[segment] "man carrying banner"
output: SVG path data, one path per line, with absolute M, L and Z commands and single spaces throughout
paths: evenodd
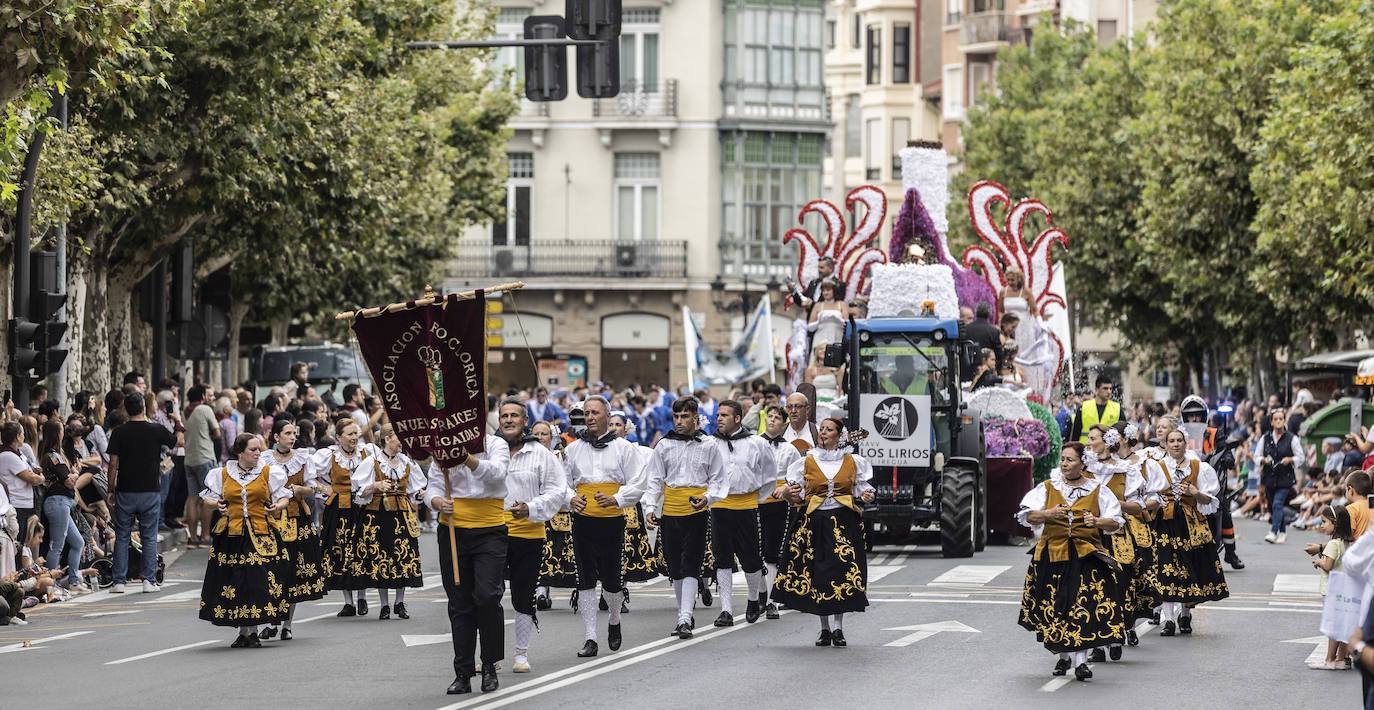
M 573 544 L 578 574 L 578 607 L 584 624 L 585 642 L 577 656 L 585 658 L 597 655 L 596 617 L 597 611 L 596 584 L 600 580 L 610 616 L 607 638 L 609 648 L 615 652 L 621 645 L 620 613 L 623 587 L 621 558 L 624 542 L 625 521 L 623 509 L 637 504 L 645 490 L 644 467 L 635 445 L 609 431 L 609 404 L 605 398 L 594 394 L 583 405 L 586 422 L 586 432 L 564 450 L 571 496 L 569 507 L 573 513 Z

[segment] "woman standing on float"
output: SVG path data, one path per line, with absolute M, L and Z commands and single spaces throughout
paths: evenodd
M 401 442 L 391 425 L 381 427 L 378 439 L 381 445 L 372 447 L 370 454 L 352 474 L 351 481 L 358 510 L 357 538 L 351 572 L 355 586 L 378 588 L 381 603 L 378 620 L 390 619 L 389 590 L 396 589 L 396 616 L 401 619 L 410 619 L 404 603 L 405 588 L 422 586 L 418 520 L 415 508 L 427 483 L 426 471 L 402 452 Z
M 336 444 L 320 450 L 313 455 L 307 475 L 309 479 L 308 484 L 326 494 L 324 509 L 321 518 L 321 539 L 323 550 L 323 567 L 327 590 L 341 590 L 346 603 L 336 616 L 343 617 L 364 616 L 368 613 L 365 598 L 365 587 L 359 588 L 357 606 L 354 605 L 354 583 L 349 572 L 357 540 L 358 515 L 353 500 L 351 475 L 361 464 L 364 457 L 359 445 L 361 430 L 357 422 L 349 416 L 345 415 L 338 418 L 335 424 Z
M 855 500 L 868 503 L 874 499 L 871 465 L 862 457 L 845 451 L 841 446 L 844 423 L 836 417 L 820 421 L 817 430 L 817 445 L 807 450 L 806 455 L 790 465 L 787 474 L 787 500 L 803 506 L 797 529 L 791 534 L 771 595 L 773 600 L 795 610 L 820 616 L 821 630 L 815 645 L 843 647 L 847 645 L 843 630 L 844 613 L 863 611 L 868 605 L 866 594 L 866 557 L 861 515 Z
M 293 572 L 292 580 L 287 590 L 287 596 L 291 604 L 280 631 L 282 641 L 293 639 L 292 620 L 297 604 L 325 597 L 325 579 L 323 571 L 323 549 L 307 503 L 316 494 L 316 490 L 304 484 L 312 450 L 294 448 L 298 434 L 296 425 L 287 418 L 282 417 L 275 420 L 268 438 L 268 449 L 262 460 L 283 468 L 287 474 L 287 487 L 293 494 L 282 517 L 280 528 Z M 258 636 L 270 639 L 278 634 L 278 626 L 274 623 L 262 631 Z

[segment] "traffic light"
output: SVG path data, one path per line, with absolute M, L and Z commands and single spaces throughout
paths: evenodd
M 620 92 L 619 59 L 620 44 L 617 38 L 607 41 L 589 45 L 577 45 L 576 50 L 577 65 L 576 70 L 578 95 L 584 98 L 613 98 Z
M 566 31 L 569 38 L 580 40 L 616 40 L 621 33 L 622 11 L 622 0 L 565 0 Z
M 40 326 L 26 318 L 12 318 L 8 324 L 8 351 L 10 366 L 10 374 L 16 377 L 26 377 L 33 368 L 39 354 L 32 346 Z
M 525 71 L 525 93 L 528 100 L 537 102 L 560 101 L 567 97 L 567 72 L 566 47 L 559 45 L 524 47 Z M 524 20 L 524 39 L 562 39 L 566 38 L 563 18 L 555 15 L 529 16 Z
M 173 251 L 171 263 L 170 315 L 169 320 L 175 322 L 187 322 L 193 320 L 193 298 L 194 260 L 193 241 L 185 236 Z
M 58 314 L 67 297 L 61 292 L 56 252 L 44 251 L 31 253 L 31 282 L 30 311 L 28 319 L 17 318 L 13 335 L 22 340 L 31 325 L 33 329 L 32 337 L 33 353 L 31 360 L 22 351 L 14 356 L 12 372 L 18 374 L 32 368 L 34 379 L 40 379 L 59 369 L 65 361 L 67 350 L 60 345 L 68 325 Z

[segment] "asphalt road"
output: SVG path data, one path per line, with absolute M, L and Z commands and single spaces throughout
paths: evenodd
M 375 610 L 366 618 L 338 619 L 339 595 L 298 609 L 295 640 L 266 642 L 263 649 L 229 649 L 234 633 L 195 618 L 206 550 L 190 550 L 172 565 L 162 593 L 94 594 L 70 602 L 33 608 L 29 627 L 0 627 L 0 666 L 6 671 L 0 707 L 76 707 L 68 698 L 93 699 L 97 708 L 193 707 L 386 708 L 491 708 L 536 703 L 572 707 L 667 705 L 688 708 L 735 702 L 754 708 L 875 707 L 967 708 L 1014 707 L 1236 708 L 1311 705 L 1346 708 L 1358 707 L 1359 674 L 1308 670 L 1304 662 L 1316 647 L 1320 606 L 1315 575 L 1300 547 L 1318 536 L 1293 530 L 1285 547 L 1264 544 L 1262 523 L 1237 521 L 1246 570 L 1227 573 L 1232 598 L 1199 609 L 1192 637 L 1159 638 L 1156 627 L 1141 626 L 1141 644 L 1118 663 L 1095 664 L 1093 681 L 1082 683 L 1050 676 L 1054 659 L 1015 623 L 1026 562 L 1025 548 L 991 547 L 971 559 L 945 560 L 930 546 L 881 546 L 870 557 L 870 611 L 846 617 L 847 649 L 815 648 L 816 619 L 795 613 L 751 625 L 743 623 L 743 583 L 736 584 L 737 625 L 724 630 L 710 626 L 720 606 L 697 610 L 698 635 L 688 642 L 667 637 L 674 621 L 671 587 L 661 580 L 632 588 L 632 613 L 623 618 L 624 646 L 614 654 L 604 647 L 605 612 L 601 614 L 602 655 L 592 660 L 575 658 L 582 641 L 580 620 L 567 606 L 567 591 L 558 589 L 554 609 L 541 614 L 531 651 L 532 674 L 513 675 L 504 662 L 499 692 L 446 697 L 452 675 L 450 649 L 433 534 L 424 543 L 427 588 L 410 593 L 411 620 L 378 622 Z M 507 625 L 507 653 L 514 639 Z

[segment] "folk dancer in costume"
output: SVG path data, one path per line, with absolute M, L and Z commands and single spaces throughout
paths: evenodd
M 287 549 L 274 525 L 273 515 L 286 507 L 291 497 L 285 469 L 262 460 L 263 442 L 256 434 L 241 434 L 233 443 L 229 453 L 235 459 L 207 474 L 202 499 L 219 506 L 220 516 L 212 529 L 212 545 L 201 594 L 199 617 L 217 626 L 238 627 L 238 635 L 231 648 L 262 647 L 256 632 L 259 625 L 277 623 L 287 618 L 290 603 L 287 587 L 293 577 Z
M 673 585 L 678 610 L 677 623 L 671 634 L 681 639 L 692 638 L 694 628 L 693 610 L 707 543 L 709 518 L 708 505 L 724 498 L 724 471 L 720 452 L 699 429 L 697 401 L 689 396 L 672 402 L 674 429 L 660 440 L 646 466 L 645 520 L 648 527 L 659 528 L 658 547 L 666 572 Z
M 1059 656 L 1052 675 L 1063 676 L 1072 665 L 1077 679 L 1084 682 L 1092 677 L 1087 658 L 1088 650 L 1119 641 L 1124 633 L 1121 610 L 1113 595 L 1115 561 L 1105 551 L 1100 533 L 1116 531 L 1122 524 L 1119 501 L 1107 487 L 1087 475 L 1083 464 L 1084 446 L 1077 442 L 1067 442 L 1062 449 L 1060 467 L 1046 482 L 1031 489 L 1022 499 L 1016 518 L 1021 523 L 1041 532 L 1026 574 L 1018 623 L 1034 634 L 1047 650 Z
M 1159 597 L 1156 555 L 1154 548 L 1155 540 L 1150 528 L 1151 521 L 1158 515 L 1162 503 L 1147 483 L 1152 480 L 1158 480 L 1163 473 L 1159 463 L 1149 456 L 1144 447 L 1145 433 L 1132 423 L 1121 427 L 1119 422 L 1115 427 L 1123 430 L 1121 452 L 1126 457 L 1121 461 L 1135 468 L 1145 485 L 1140 494 L 1140 510 L 1123 502 L 1123 517 L 1136 545 L 1136 557 L 1131 566 L 1131 584 L 1135 605 L 1154 604 L 1150 609 L 1139 606 L 1123 609 L 1123 619 L 1126 624 L 1126 643 L 1131 646 L 1138 646 L 1139 638 L 1135 628 L 1135 620 L 1149 618 L 1152 624 L 1158 625 L 1158 611 L 1162 604 Z
M 1220 484 L 1212 467 L 1206 463 L 1186 455 L 1186 436 L 1180 429 L 1168 432 L 1165 443 L 1168 456 L 1160 463 L 1159 478 L 1147 481 L 1147 487 L 1159 495 L 1164 507 L 1152 523 L 1157 559 L 1157 571 L 1161 600 L 1162 636 L 1174 636 L 1175 630 L 1186 635 L 1192 632 L 1192 608 L 1203 602 L 1223 600 L 1230 595 L 1206 517 L 1218 508 Z
M 336 444 L 317 451 L 311 459 L 306 484 L 326 493 L 324 507 L 321 517 L 321 542 L 323 550 L 323 569 L 326 580 L 326 590 L 341 590 L 346 603 L 336 616 L 343 617 L 365 616 L 368 610 L 363 590 L 359 591 L 356 608 L 354 602 L 355 586 L 349 574 L 357 536 L 358 515 L 353 500 L 351 476 L 365 458 L 360 448 L 361 428 L 351 416 L 339 416 L 335 424 Z
M 801 454 L 782 433 L 787 426 L 786 415 L 781 405 L 771 405 L 765 408 L 765 430 L 761 439 L 771 447 L 775 462 L 775 485 L 772 490 L 760 493 L 759 509 L 761 549 L 765 572 L 764 584 L 759 599 L 767 619 L 779 619 L 780 615 L 777 606 L 768 596 L 776 578 L 782 553 L 786 542 L 790 506 L 783 499 L 787 488 L 786 475 L 790 466 L 801 458 Z
M 1217 512 L 1209 517 L 1209 523 L 1223 550 L 1223 560 L 1236 570 L 1244 569 L 1245 565 L 1238 555 L 1231 509 L 1228 498 L 1225 477 L 1228 469 L 1217 471 L 1219 480 L 1222 484 L 1221 499 Z M 1196 423 L 1205 426 L 1199 454 L 1211 458 L 1217 448 L 1218 443 L 1226 443 L 1217 441 L 1218 428 L 1206 425 L 1211 416 L 1211 411 L 1204 399 L 1196 395 L 1189 395 L 1180 403 L 1180 415 L 1184 424 Z M 1223 467 L 1228 463 L 1234 468 L 1234 458 L 1228 454 L 1217 462 Z
M 410 618 L 404 602 L 406 587 L 422 587 L 419 528 L 416 506 L 423 499 L 421 494 L 427 484 L 427 470 L 404 454 L 400 440 L 392 427 L 388 424 L 380 429 L 378 443 L 352 475 L 352 483 L 359 512 L 358 536 L 351 573 L 357 582 L 378 589 L 381 605 L 377 619 L 386 620 L 391 617 L 389 590 L 396 591 L 395 615 L 402 620 Z
M 626 512 L 626 528 L 622 578 L 625 583 L 644 582 L 651 580 L 660 575 L 655 564 L 654 551 L 645 524 L 642 504 L 637 504 Z M 611 413 L 609 428 L 620 437 L 629 440 L 635 429 L 630 417 L 626 412 L 616 410 Z M 644 446 L 636 446 L 642 464 L 646 464 L 653 450 Z M 629 587 L 624 590 L 621 613 L 629 613 Z M 600 610 L 607 611 L 605 598 L 598 601 Z
M 479 458 L 467 454 L 457 465 L 444 469 L 435 462 L 429 468 L 424 498 L 439 515 L 437 539 L 441 577 L 448 601 L 447 607 L 454 651 L 455 679 L 446 690 L 449 695 L 472 693 L 471 677 L 478 668 L 475 661 L 479 633 L 481 638 L 481 690 L 489 693 L 499 688 L 496 665 L 504 655 L 504 620 L 501 606 L 508 544 L 505 516 L 506 479 L 509 460 L 509 449 L 501 438 L 488 435 L 485 439 L 485 453 Z M 455 571 L 453 555 L 457 556 Z
M 1147 489 L 1140 465 L 1121 458 L 1118 453 L 1129 453 L 1129 444 L 1120 432 L 1123 426 L 1119 424 L 1111 427 L 1097 424 L 1090 428 L 1089 442 L 1084 453 L 1084 463 L 1089 475 L 1115 495 L 1122 509 L 1122 527 L 1104 540 L 1104 546 L 1121 567 L 1114 586 L 1115 600 L 1121 611 L 1126 634 L 1112 643 L 1107 651 L 1099 647 L 1092 650 L 1088 659 L 1094 663 L 1104 662 L 1108 656 L 1115 662 L 1121 659 L 1123 642 L 1138 646 L 1138 637 L 1134 635 L 1134 623 L 1139 619 L 1151 617 L 1153 610 L 1159 603 L 1149 529 L 1139 517 L 1146 509 L 1154 510 L 1160 506 L 1157 497 Z
M 597 605 L 595 590 L 599 580 L 609 611 L 607 642 L 612 651 L 618 650 L 622 640 L 620 617 L 623 586 L 621 576 L 625 526 L 624 510 L 639 502 L 645 488 L 644 468 L 635 445 L 609 432 L 609 404 L 600 395 L 589 397 L 583 405 L 587 431 L 565 449 L 569 488 L 573 494 L 568 505 L 573 513 L 572 534 L 578 577 L 578 608 L 584 624 L 585 641 L 577 656 L 585 658 L 597 655 L 596 626 Z
M 760 535 L 760 498 L 768 498 L 777 489 L 776 462 L 772 446 L 741 425 L 744 409 L 738 401 L 727 399 L 720 403 L 717 412 L 717 430 L 713 436 L 724 467 L 724 498 L 710 506 L 713 554 L 722 611 L 714 623 L 717 627 L 733 626 L 732 567 L 736 556 L 744 573 L 747 586 L 746 623 L 755 623 L 762 614 L 761 592 L 764 577 Z
M 507 528 L 506 574 L 510 582 L 511 604 L 515 612 L 514 628 L 515 636 L 513 673 L 530 673 L 528 651 L 532 632 L 537 623 L 535 598 L 545 547 L 545 524 L 565 505 L 567 498 L 566 475 L 559 459 L 535 437 L 526 432 L 528 416 L 525 406 L 517 400 L 508 399 L 499 406 L 499 420 L 502 438 L 508 445 L 510 455 L 506 478 L 505 521 Z
M 797 529 L 790 535 L 787 550 L 771 593 L 772 598 L 798 611 L 820 616 L 821 630 L 815 645 L 845 647 L 847 643 L 843 631 L 844 613 L 862 611 L 867 607 L 866 586 L 867 567 L 861 515 L 855 500 L 868 503 L 874 499 L 871 465 L 861 456 L 845 452 L 841 445 L 844 424 L 839 419 L 829 418 L 818 424 L 817 445 L 787 469 L 788 501 L 804 506 Z
M 292 619 L 298 604 L 325 597 L 325 578 L 323 570 L 323 549 L 307 501 L 315 497 L 317 491 L 304 483 L 312 450 L 295 448 L 298 427 L 288 418 L 282 417 L 275 420 L 268 439 L 268 451 L 262 461 L 283 467 L 287 474 L 287 487 L 293 495 L 282 515 L 279 527 L 292 567 L 293 575 L 287 594 L 290 605 L 285 621 L 281 624 L 280 637 L 283 641 L 293 639 Z M 278 632 L 278 626 L 273 623 L 259 633 L 259 638 L 273 638 Z

